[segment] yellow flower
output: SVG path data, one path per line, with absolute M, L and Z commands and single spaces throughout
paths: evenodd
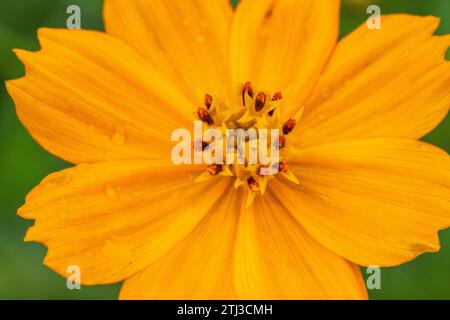
M 450 161 L 446 152 L 418 140 L 439 124 L 449 111 L 450 65 L 442 58 L 450 42 L 450 36 L 432 36 L 439 23 L 437 18 L 406 15 L 383 16 L 381 30 L 368 30 L 365 24 L 337 44 L 340 2 L 336 0 L 242 0 L 234 13 L 228 0 L 126 0 L 106 0 L 104 10 L 106 33 L 92 31 L 41 29 L 38 34 L 42 49 L 38 52 L 16 51 L 26 67 L 26 77 L 6 83 L 15 102 L 18 116 L 31 134 L 47 151 L 77 166 L 50 175 L 28 195 L 19 215 L 37 221 L 27 232 L 26 241 L 38 241 L 49 248 L 44 263 L 65 277 L 68 266 L 77 265 L 81 268 L 81 283 L 89 285 L 124 282 L 120 296 L 124 299 L 164 298 L 361 299 L 368 297 L 358 265 L 395 266 L 411 260 L 422 253 L 439 251 L 438 231 L 450 225 Z M 209 125 L 241 126 L 239 111 L 245 113 L 251 125 L 287 127 L 282 149 L 285 160 L 278 175 L 269 181 L 261 181 L 257 169 L 239 165 L 225 175 L 221 166 L 189 165 L 174 166 L 171 161 L 171 132 L 178 128 L 190 128 L 198 116 Z M 212 176 L 202 182 L 195 181 L 206 173 Z

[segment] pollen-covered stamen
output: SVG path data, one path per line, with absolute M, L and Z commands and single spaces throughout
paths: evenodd
M 256 112 L 260 112 L 263 110 L 267 100 L 267 97 L 265 93 L 261 92 L 256 96 L 255 103 L 255 108 Z
M 248 186 L 250 191 L 254 192 L 258 192 L 259 190 L 259 186 L 256 180 L 251 176 L 247 179 Z
M 215 129 L 215 134 L 222 135 L 224 144 L 218 143 L 197 143 L 197 151 L 200 147 L 203 151 L 213 152 L 216 156 L 216 146 L 222 150 L 224 164 L 211 164 L 195 181 L 200 182 L 221 177 L 234 177 L 234 189 L 243 188 L 247 193 L 246 207 L 250 206 L 258 196 L 264 196 L 269 181 L 280 177 L 298 185 L 298 180 L 293 171 L 289 169 L 287 162 L 290 157 L 298 152 L 294 146 L 288 145 L 289 139 L 288 135 L 300 120 L 303 112 L 302 108 L 290 119 L 284 123 L 282 119 L 281 104 L 283 97 L 281 92 L 272 93 L 268 91 L 255 90 L 249 81 L 242 86 L 242 104 L 229 106 L 206 93 L 204 100 L 204 107 L 198 108 L 198 117 L 208 126 L 203 126 L 204 130 Z M 214 163 L 222 163 L 222 162 L 214 159 Z M 243 133 L 243 137 L 237 137 Z
M 199 119 L 211 126 L 212 125 L 214 124 L 214 120 L 210 114 L 205 108 L 201 107 L 200 107 L 197 112 Z
M 223 171 L 223 165 L 216 164 L 212 164 L 207 167 L 207 170 L 210 175 L 215 176 L 219 174 L 219 173 Z
M 286 135 L 287 135 L 295 128 L 296 124 L 296 120 L 294 119 L 289 119 L 283 126 L 283 134 Z
M 253 99 L 254 95 L 253 87 L 252 86 L 250 82 L 246 82 L 248 83 L 245 83 L 242 91 L 242 98 L 243 106 L 246 106 L 246 98 L 245 100 L 246 95 Z
M 208 111 L 211 107 L 213 102 L 213 97 L 211 95 L 207 94 L 206 94 L 204 99 L 204 103 Z

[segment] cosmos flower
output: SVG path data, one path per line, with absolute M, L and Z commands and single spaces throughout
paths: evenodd
M 366 299 L 367 293 L 359 266 L 395 266 L 411 260 L 423 253 L 439 251 L 438 231 L 450 226 L 450 161 L 446 152 L 419 140 L 441 122 L 449 111 L 450 65 L 443 57 L 450 43 L 450 36 L 432 36 L 439 23 L 438 18 L 401 15 L 383 16 L 381 30 L 369 30 L 365 24 L 339 42 L 339 0 L 242 0 L 234 12 L 228 0 L 106 0 L 104 6 L 105 32 L 78 30 L 39 29 L 40 52 L 15 51 L 26 68 L 26 77 L 6 83 L 16 106 L 18 117 L 36 141 L 54 155 L 75 165 L 47 177 L 28 196 L 18 215 L 36 222 L 28 231 L 24 240 L 42 242 L 49 250 L 43 263 L 65 277 L 68 266 L 80 266 L 82 284 L 91 285 L 122 282 L 121 299 Z M 244 165 L 173 165 L 171 133 L 178 128 L 191 128 L 194 120 L 203 120 L 205 127 L 281 128 L 280 171 L 271 179 L 259 175 L 258 167 Z

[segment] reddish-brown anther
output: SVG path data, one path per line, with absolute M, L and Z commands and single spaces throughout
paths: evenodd
M 214 123 L 214 121 L 210 114 L 205 108 L 202 107 L 198 109 L 197 114 L 200 120 L 207 123 L 209 125 L 213 125 Z
M 211 108 L 213 100 L 213 97 L 211 95 L 207 94 L 205 96 L 204 103 L 208 111 Z
M 279 164 L 279 172 L 283 173 L 287 172 L 288 168 L 289 170 L 289 166 L 285 161 L 281 161 Z
M 272 101 L 277 101 L 282 99 L 283 97 L 281 92 L 278 92 L 274 94 L 272 98 Z
M 294 119 L 290 119 L 284 124 L 283 129 L 284 136 L 285 135 L 289 134 L 295 127 L 296 125 L 296 120 Z
M 218 174 L 223 171 L 223 166 L 221 165 L 216 164 L 212 164 L 207 167 L 207 171 L 208 171 L 210 175 L 214 176 Z
M 255 101 L 255 110 L 258 112 L 262 111 L 266 103 L 267 99 L 267 97 L 265 93 L 262 92 L 257 94 Z
M 254 178 L 250 176 L 247 180 L 248 185 L 250 190 L 251 191 L 255 192 L 259 190 L 259 186 L 255 179 Z
M 245 82 L 242 92 L 243 105 L 245 106 L 246 105 L 245 100 L 245 95 L 247 94 L 252 98 L 254 97 L 254 93 L 253 88 L 250 82 L 247 82 L 246 84 Z
M 279 148 L 283 148 L 286 144 L 286 137 L 284 136 L 279 136 Z

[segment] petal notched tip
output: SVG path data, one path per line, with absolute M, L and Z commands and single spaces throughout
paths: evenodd
M 39 235 L 36 231 L 34 224 L 33 226 L 29 227 L 26 232 L 23 241 L 26 242 L 37 242 L 41 243 L 45 245 L 43 241 Z
M 29 215 L 29 211 L 27 210 L 26 205 L 24 205 L 18 209 L 16 214 L 20 217 L 26 219 L 32 219 Z

